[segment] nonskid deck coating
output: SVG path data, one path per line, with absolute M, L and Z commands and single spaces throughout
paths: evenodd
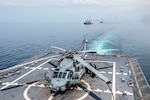
M 96 100 L 94 99 L 101 100 L 113 100 L 112 97 L 112 93 L 104 82 L 96 77 L 95 78 L 91 78 L 89 74 L 85 74 L 82 80 L 81 85 L 81 86 L 74 89 L 70 88 L 72 89 L 65 91 L 65 93 L 61 93 L 53 97 L 51 93 L 50 94 L 49 83 L 44 79 L 45 70 L 48 70 L 54 66 L 50 65 L 52 64 L 46 63 L 50 61 L 57 65 L 57 59 L 61 58 L 57 56 L 55 60 L 52 59 L 48 61 L 44 60 L 39 62 L 33 66 L 33 65 L 24 66 L 20 69 L 17 71 L 20 71 L 20 74 L 15 74 L 11 76 L 3 78 L 2 77 L 0 81 L 3 83 L 0 86 L 1 89 L 5 88 L 7 90 L 1 91 L 0 92 L 0 97 L 4 100 L 48 100 L 52 99 L 57 100 L 75 100 L 79 99 L 90 100 Z M 105 55 L 91 54 L 87 54 L 86 58 L 85 59 L 86 61 L 96 65 L 99 72 L 102 73 L 108 77 L 112 82 L 113 83 L 109 86 L 114 90 L 112 90 L 116 99 L 117 100 L 136 100 L 132 87 L 129 87 L 127 83 L 130 78 L 129 73 L 130 67 L 129 69 L 128 59 L 126 56 L 114 55 Z M 16 84 L 21 84 L 30 83 L 28 82 L 33 82 L 33 84 L 12 88 L 10 87 Z M 114 75 L 113 63 L 114 62 L 116 66 L 115 70 L 115 74 Z M 124 82 L 120 81 L 123 77 L 126 81 Z M 120 72 L 120 68 L 123 68 L 123 72 Z M 47 57 L 53 54 L 48 54 L 50 55 L 46 55 Z M 124 92 L 127 95 L 123 95 Z M 7 88 L 11 88 L 12 89 L 7 89 Z

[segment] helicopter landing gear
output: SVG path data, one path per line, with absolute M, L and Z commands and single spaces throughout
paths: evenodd
M 58 91 L 56 91 L 50 90 L 51 93 L 54 98 L 58 93 Z
M 66 85 L 66 89 L 70 89 L 70 82 L 68 81 Z
M 56 90 L 53 94 L 54 98 L 58 93 Z
M 73 89 L 77 89 L 78 85 L 77 87 L 77 84 L 73 84 L 75 85 L 72 85 Z
M 52 90 L 50 90 L 51 95 L 53 93 L 55 92 Z

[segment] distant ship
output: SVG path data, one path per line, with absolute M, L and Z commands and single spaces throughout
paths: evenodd
M 90 20 L 86 20 L 86 22 L 84 22 L 85 25 L 89 25 L 93 24 Z
M 102 21 L 100 21 L 100 23 L 105 23 Z

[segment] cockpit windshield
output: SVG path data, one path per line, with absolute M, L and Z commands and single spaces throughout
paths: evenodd
M 67 72 L 63 73 L 63 77 L 61 78 L 66 78 L 67 77 L 67 73 L 65 73 Z
M 53 74 L 52 78 L 59 78 L 68 79 L 71 78 L 67 76 L 69 76 L 69 72 L 63 72 L 55 71 Z
M 52 77 L 55 78 L 57 78 L 58 74 L 58 72 L 54 72 Z

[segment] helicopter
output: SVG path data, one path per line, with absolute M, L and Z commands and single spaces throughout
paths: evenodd
M 105 82 L 107 83 L 105 84 L 110 84 L 111 82 L 107 77 L 100 73 L 96 70 L 96 66 L 95 66 L 84 61 L 84 57 L 86 53 L 92 53 L 97 51 L 92 50 L 76 51 L 68 51 L 62 48 L 57 47 L 53 46 L 50 47 L 64 51 L 63 55 L 65 56 L 58 61 L 59 63 L 56 69 L 55 69 L 51 78 L 45 74 L 45 78 L 50 84 L 50 91 L 55 93 L 59 91 L 64 91 L 77 84 L 81 82 L 80 81 L 85 73 L 89 72 L 90 70 L 92 78 L 93 77 L 96 76 L 101 79 Z M 48 73 L 50 73 L 49 71 Z

